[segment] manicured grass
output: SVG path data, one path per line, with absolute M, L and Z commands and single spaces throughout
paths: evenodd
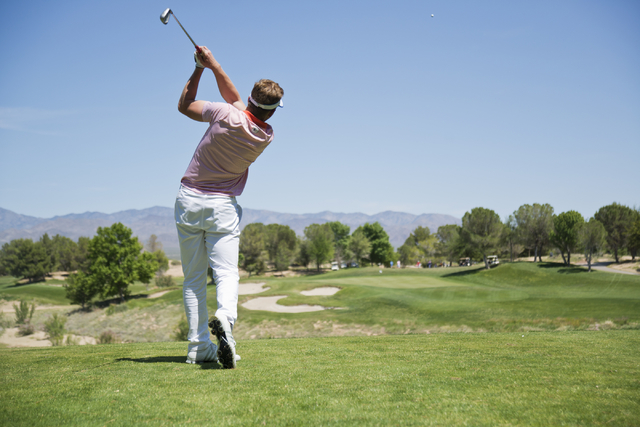
M 53 286 L 47 285 L 42 282 L 31 284 L 7 284 L 3 286 L 0 285 L 0 299 L 11 300 L 17 300 L 24 299 L 28 301 L 36 301 L 40 304 L 66 305 L 71 304 L 66 297 L 66 293 L 64 288 L 59 286 Z
M 550 263 L 514 263 L 502 265 L 486 272 L 482 267 L 435 269 L 384 269 L 381 275 L 378 268 L 349 269 L 320 275 L 287 279 L 255 278 L 251 281 L 265 281 L 270 290 L 259 295 L 241 297 L 241 302 L 260 296 L 285 295 L 289 297 L 278 302 L 283 305 L 316 304 L 341 309 L 291 315 L 247 310 L 240 307 L 239 337 L 252 337 L 310 336 L 327 334 L 350 335 L 416 332 L 479 331 L 575 330 L 600 328 L 599 324 L 608 321 L 607 327 L 638 328 L 640 320 L 640 276 L 636 276 L 599 272 L 588 273 L 585 269 Z M 301 295 L 300 291 L 325 286 L 334 286 L 343 289 L 333 296 L 310 297 Z
M 4 381 L 0 391 L 0 424 L 17 426 L 170 425 L 272 425 L 277 426 L 318 425 L 486 425 L 596 425 L 621 426 L 640 425 L 640 332 L 634 331 L 591 332 L 515 333 L 457 334 L 257 340 L 239 340 L 238 352 L 244 357 L 235 371 L 221 370 L 215 365 L 189 365 L 185 363 L 186 345 L 178 343 L 127 344 L 37 349 L 0 349 L 0 372 Z

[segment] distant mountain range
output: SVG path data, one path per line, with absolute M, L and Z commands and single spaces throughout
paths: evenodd
M 81 236 L 93 237 L 98 227 L 110 226 L 118 221 L 129 227 L 142 243 L 146 242 L 151 235 L 156 234 L 169 258 L 179 258 L 179 248 L 172 207 L 153 207 L 140 210 L 128 210 L 110 214 L 95 212 L 88 212 L 81 214 L 71 214 L 45 219 L 18 214 L 0 207 L 0 245 L 18 238 L 29 238 L 36 240 L 46 233 L 52 236 L 59 234 L 76 240 Z M 450 215 L 436 214 L 424 214 L 418 215 L 389 211 L 371 215 L 359 213 L 336 213 L 327 211 L 313 214 L 291 214 L 243 208 L 242 228 L 248 223 L 260 222 L 265 224 L 276 223 L 290 226 L 301 237 L 304 232 L 304 228 L 313 223 L 323 223 L 331 221 L 338 221 L 351 227 L 351 231 L 366 223 L 379 222 L 389 235 L 391 244 L 396 248 L 402 245 L 411 232 L 418 226 L 426 226 L 434 233 L 440 225 L 453 224 L 461 224 L 461 220 Z

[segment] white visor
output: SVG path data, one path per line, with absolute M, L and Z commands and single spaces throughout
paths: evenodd
M 278 103 L 270 105 L 264 105 L 257 102 L 250 96 L 249 99 L 250 102 L 257 107 L 261 108 L 265 110 L 271 110 L 275 109 L 279 107 L 283 107 L 283 102 L 281 99 Z

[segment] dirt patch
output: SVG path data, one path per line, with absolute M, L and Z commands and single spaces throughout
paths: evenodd
M 170 292 L 170 290 L 166 290 L 158 292 L 148 295 L 147 299 L 148 298 L 152 299 L 154 298 L 158 298 Z
M 46 333 L 42 331 L 38 331 L 31 335 L 25 336 L 18 336 L 18 328 L 9 328 L 4 331 L 3 336 L 0 336 L 0 344 L 3 344 L 10 348 L 23 347 L 45 347 L 52 346 L 52 343 L 46 338 Z M 96 340 L 92 337 L 71 335 L 72 339 L 76 342 L 77 345 L 92 345 L 96 344 Z M 69 336 L 65 335 L 65 342 Z
M 183 271 L 182 269 L 182 265 L 170 265 L 169 269 L 163 273 L 167 276 L 178 277 L 184 277 Z
M 622 272 L 629 272 L 633 273 L 640 274 L 640 261 L 633 262 L 631 260 L 627 261 L 624 261 L 619 264 L 612 263 L 607 266 L 612 269 L 619 270 Z
M 36 311 L 41 310 L 50 310 L 67 309 L 71 310 L 79 307 L 80 306 L 64 305 L 36 305 Z M 0 301 L 0 312 L 7 313 L 15 313 L 14 304 L 19 305 L 19 302 L 10 302 Z

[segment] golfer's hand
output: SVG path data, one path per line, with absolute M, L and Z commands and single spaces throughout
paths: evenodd
M 195 63 L 197 68 L 203 69 L 204 67 L 200 61 L 199 57 L 197 52 L 194 52 L 194 57 Z
M 206 68 L 212 69 L 220 65 L 215 59 L 210 50 L 205 46 L 200 46 L 200 52 L 196 52 L 200 63 Z

